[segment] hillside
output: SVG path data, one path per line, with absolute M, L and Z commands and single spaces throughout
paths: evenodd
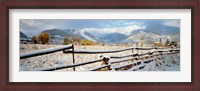
M 63 42 L 60 40 L 63 40 L 66 35 L 69 39 L 72 39 L 74 37 L 82 39 L 86 39 L 95 42 L 100 42 L 109 44 L 112 43 L 118 44 L 119 43 L 134 43 L 136 42 L 151 43 L 151 44 L 158 41 L 161 37 L 163 44 L 167 39 L 172 40 L 174 40 L 178 42 L 180 42 L 180 28 L 176 27 L 168 26 L 164 25 L 158 21 L 155 22 L 146 24 L 146 26 L 144 29 L 140 29 L 134 30 L 128 35 L 119 33 L 120 32 L 104 33 L 99 33 L 99 31 L 95 33 L 96 32 L 91 32 L 81 29 L 51 29 L 45 30 L 42 32 L 46 32 L 50 35 L 51 39 L 52 44 L 53 43 L 56 41 L 58 41 Z
M 134 30 L 136 31 L 132 31 L 131 35 L 129 35 L 129 37 L 124 41 L 129 42 L 138 42 L 138 41 L 146 43 L 153 43 L 159 41 L 160 37 L 162 39 L 162 43 L 165 43 L 168 38 L 170 41 L 174 40 L 178 42 L 180 42 L 180 31 L 172 32 L 168 31 L 168 33 L 160 33 L 157 31 L 154 32 L 145 30 Z
M 111 33 L 109 34 L 104 37 L 100 38 L 103 42 L 108 43 L 125 43 L 125 41 L 124 40 L 128 37 L 126 35 L 118 33 Z
M 59 35 L 60 36 L 66 36 L 67 35 L 63 30 L 57 29 L 51 29 L 47 30 L 44 30 L 42 33 L 46 32 L 47 33 L 51 36 Z
M 141 31 L 135 34 L 130 35 L 125 41 L 128 42 L 133 42 L 131 43 L 136 42 L 150 43 L 151 44 L 155 42 L 159 41 L 160 37 L 161 38 L 163 43 L 170 37 L 167 35 L 159 35 L 152 33 Z
M 42 31 L 43 34 L 44 32 L 49 34 L 50 38 L 50 44 L 62 44 L 65 36 L 66 36 L 70 39 L 75 38 L 80 38 L 82 40 L 86 39 L 94 42 L 100 41 L 98 38 L 87 32 L 78 30 L 76 29 L 50 29 Z
M 80 30 L 80 35 L 86 39 L 94 42 L 101 42 L 101 40 L 97 37 L 91 34 L 90 33 L 83 30 Z
M 24 33 L 20 31 L 20 38 L 28 38 Z
M 160 35 L 166 34 L 164 35 L 172 35 L 180 33 L 180 28 L 179 27 L 167 26 L 160 21 L 153 20 L 155 21 L 150 21 L 145 23 L 146 27 L 147 28 L 143 29 L 143 31 L 152 33 Z

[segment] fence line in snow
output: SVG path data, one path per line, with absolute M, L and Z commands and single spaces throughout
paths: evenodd
M 99 51 L 80 50 L 74 50 L 74 45 L 71 44 L 61 47 L 52 48 L 35 51 L 34 52 L 24 53 L 20 54 L 20 59 L 23 59 L 38 56 L 52 53 L 56 52 L 63 51 L 63 53 L 72 53 L 73 60 L 73 64 L 57 66 L 48 68 L 36 69 L 30 71 L 50 71 L 62 69 L 67 68 L 72 68 L 72 66 L 74 71 L 75 71 L 75 67 L 89 64 L 98 62 L 102 62 L 107 63 L 94 68 L 89 69 L 89 71 L 93 71 L 103 69 L 101 68 L 106 68 L 106 67 L 110 70 L 120 69 L 121 68 L 130 66 L 131 68 L 128 70 L 132 70 L 136 68 L 137 68 L 136 66 L 141 64 L 135 64 L 141 62 L 143 65 L 152 61 L 152 59 L 150 60 L 143 61 L 133 62 L 129 64 L 117 66 L 111 67 L 113 63 L 119 63 L 128 61 L 133 60 L 138 60 L 149 57 L 149 58 L 160 55 L 164 55 L 168 54 L 179 53 L 180 50 L 178 49 L 160 48 L 154 47 L 156 48 L 136 48 L 134 47 L 122 49 L 117 50 Z M 80 63 L 75 63 L 74 53 L 75 54 L 91 54 L 108 53 L 115 53 L 120 52 L 127 51 L 131 49 L 133 54 L 124 56 L 111 56 L 106 62 L 104 59 L 100 59 L 96 60 L 88 61 Z M 154 50 L 149 52 L 142 54 L 134 54 L 133 51 L 136 50 Z M 144 66 L 140 66 L 142 67 L 138 67 L 140 69 L 144 68 Z M 119 59 L 120 58 L 125 58 L 127 59 Z M 128 57 L 132 57 L 130 58 L 126 58 Z M 118 60 L 114 60 L 114 59 L 118 59 Z M 156 53 L 158 54 L 155 54 Z

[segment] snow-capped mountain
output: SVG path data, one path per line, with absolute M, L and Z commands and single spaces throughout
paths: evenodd
M 66 36 L 70 39 L 72 39 L 74 37 L 82 39 L 86 39 L 95 42 L 111 43 L 133 43 L 137 42 L 150 43 L 158 42 L 161 37 L 163 44 L 167 39 L 172 40 L 177 40 L 179 43 L 180 39 L 180 35 L 179 33 L 175 34 L 171 33 L 170 35 L 169 33 L 165 34 L 157 33 L 146 30 L 135 30 L 129 35 L 127 35 L 119 33 L 108 33 L 104 35 L 106 36 L 99 37 L 95 36 L 95 35 L 88 32 L 84 30 L 72 29 L 50 29 L 48 30 L 42 31 L 45 32 L 49 34 L 51 38 L 51 42 L 56 43 L 62 43 L 65 36 Z
M 125 34 L 122 33 L 124 33 L 123 31 L 109 32 L 105 32 L 105 29 L 103 33 L 101 30 L 93 30 L 93 31 L 81 29 L 49 29 L 42 32 L 47 32 L 50 36 L 52 40 L 63 40 L 66 35 L 70 39 L 74 37 L 82 39 L 86 39 L 94 42 L 111 43 L 133 43 L 137 42 L 150 43 L 158 42 L 161 39 L 163 43 L 168 39 L 171 40 L 176 40 L 178 43 L 180 40 L 180 27 L 167 26 L 165 25 L 160 21 L 150 21 L 152 22 L 147 22 L 143 24 L 146 27 L 142 29 L 132 30 L 132 31 L 129 35 Z
M 101 40 L 97 37 L 93 35 L 88 32 L 87 32 L 84 30 L 80 30 L 80 35 L 86 39 L 94 42 L 100 42 Z
M 168 39 L 169 39 L 169 35 L 160 35 L 148 32 L 145 32 L 141 30 L 141 31 L 138 32 L 138 33 L 130 35 L 125 41 L 128 42 L 132 43 L 137 42 L 149 43 L 153 43 L 159 41 L 160 37 L 161 38 L 163 43 Z
M 20 31 L 20 38 L 28 38 L 27 35 L 24 34 L 24 33 Z
M 105 43 L 124 43 L 127 42 L 123 40 L 127 39 L 128 36 L 124 34 L 116 33 L 110 33 L 105 36 L 101 38 L 100 39 Z
M 82 39 L 86 39 L 94 42 L 98 42 L 101 40 L 91 34 L 85 31 L 76 29 L 47 29 L 49 30 L 45 30 L 41 33 L 44 33 L 45 32 L 49 34 L 50 38 L 50 42 L 53 44 L 59 44 L 63 43 L 63 40 L 66 35 L 69 39 L 70 39 L 74 38 L 73 37 Z

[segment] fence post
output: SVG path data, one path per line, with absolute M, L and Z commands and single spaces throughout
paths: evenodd
M 72 44 L 72 50 L 73 54 L 72 52 L 73 60 L 73 64 L 75 64 L 75 60 L 74 53 L 74 44 Z M 75 67 L 73 67 L 74 72 L 75 71 Z
M 105 56 L 101 55 L 103 56 L 99 56 L 101 57 L 103 62 L 102 63 L 101 65 L 109 65 L 107 68 L 106 66 L 106 70 L 112 70 L 112 68 L 110 66 L 111 66 L 109 62 L 110 58 L 111 57 Z
M 134 48 L 132 48 L 132 54 L 134 54 Z

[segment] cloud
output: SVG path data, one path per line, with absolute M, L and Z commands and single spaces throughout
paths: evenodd
M 131 25 L 142 25 L 142 22 L 140 22 L 137 20 L 110 20 L 109 22 L 102 24 L 103 26 L 101 27 L 105 26 L 114 27 L 125 27 Z
M 100 33 L 102 34 L 107 33 L 119 33 L 128 35 L 133 31 L 139 29 L 144 29 L 145 27 L 138 25 L 128 25 L 130 26 L 122 27 L 118 27 L 104 28 L 83 28 L 83 30 L 94 34 L 95 33 Z
M 42 20 L 44 21 L 38 20 L 24 19 L 26 20 L 22 19 L 24 20 L 20 20 L 20 25 L 22 25 L 22 27 L 26 27 L 32 29 L 43 29 L 54 28 L 56 27 L 52 24 L 49 24 L 48 21 Z
M 31 37 L 38 34 L 44 30 L 56 28 L 59 29 L 68 29 L 72 28 L 77 29 L 86 29 L 90 28 L 94 30 L 100 30 L 104 32 L 118 32 L 126 34 L 130 33 L 132 30 L 136 29 L 141 28 L 140 23 L 141 22 L 137 22 L 134 20 L 118 20 L 100 19 L 91 19 L 93 20 L 87 19 L 81 19 L 75 20 L 77 19 L 72 20 L 68 19 L 21 19 L 20 22 L 20 30 L 27 35 Z M 97 29 L 94 29 L 95 28 Z
M 180 27 L 180 20 L 153 20 L 155 21 L 149 20 L 131 20 L 111 19 L 21 19 L 20 22 L 20 30 L 28 36 L 30 37 L 38 35 L 40 33 L 45 30 L 50 29 L 55 29 L 53 28 L 60 29 L 80 29 L 93 33 L 97 35 L 99 32 L 100 34 L 107 33 L 113 33 L 115 32 L 128 35 L 133 31 L 139 29 L 144 29 L 147 27 L 143 27 L 149 25 L 151 26 L 152 23 L 157 23 L 162 25 L 176 27 Z M 149 22 L 151 23 L 148 23 Z
M 124 25 L 142 25 L 144 23 L 138 22 L 133 22 L 135 21 L 131 22 L 125 22 Z
M 21 31 L 27 35 L 27 36 L 32 37 L 34 35 L 36 35 L 43 31 L 43 30 L 55 28 L 56 27 L 52 24 L 49 24 L 48 21 L 44 21 L 29 19 L 21 19 L 20 22 L 20 31 Z
M 177 27 L 180 28 L 180 20 L 166 20 L 168 21 L 164 21 L 163 24 L 164 25 L 173 27 Z

